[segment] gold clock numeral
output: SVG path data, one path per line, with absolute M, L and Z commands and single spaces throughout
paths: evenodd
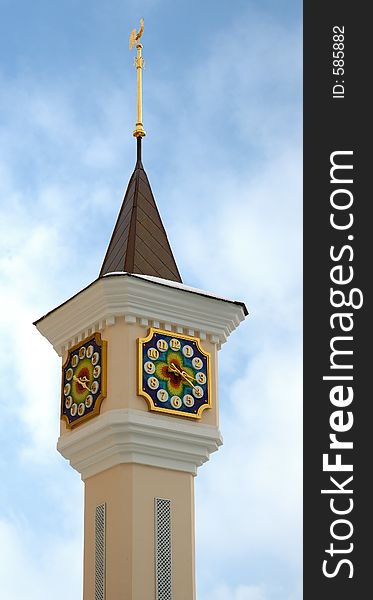
M 94 352 L 94 354 L 92 356 L 91 361 L 94 366 L 98 363 L 99 359 L 99 354 L 98 352 Z
M 172 338 L 170 341 L 170 346 L 172 350 L 176 351 L 180 350 L 181 344 L 179 340 L 175 338 Z
M 161 352 L 166 351 L 168 348 L 168 343 L 163 339 L 159 339 L 157 342 L 157 347 Z
M 202 360 L 200 358 L 196 357 L 194 359 L 193 357 L 192 363 L 195 369 L 201 369 L 203 365 Z
M 167 391 L 163 389 L 160 389 L 157 393 L 157 397 L 161 402 L 165 402 L 167 401 L 169 396 Z
M 148 384 L 151 389 L 157 389 L 159 386 L 159 382 L 157 378 L 155 377 L 150 377 L 148 380 Z
M 150 348 L 149 348 L 147 353 L 149 358 L 154 359 L 152 360 L 157 360 L 159 356 L 159 353 L 157 349 L 153 347 L 152 347 Z
M 99 387 L 99 383 L 96 381 L 95 380 L 92 384 L 90 390 L 88 387 L 88 391 L 95 395 L 98 391 Z
M 88 409 L 89 408 L 91 407 L 93 403 L 93 399 L 92 395 L 88 395 L 86 399 L 85 400 L 85 405 Z
M 202 385 L 206 383 L 206 377 L 204 373 L 202 372 L 198 372 L 196 375 L 196 379 L 198 383 Z
M 201 398 L 203 395 L 203 390 L 199 386 L 195 386 L 192 391 L 193 395 L 197 398 Z
M 171 404 L 175 409 L 179 409 L 181 407 L 182 403 L 180 397 L 176 396 L 173 396 L 171 399 Z
M 153 374 L 155 371 L 155 366 L 153 362 L 149 361 L 147 361 L 144 365 L 144 367 L 147 373 L 149 374 Z
M 183 396 L 183 401 L 186 407 L 192 407 L 193 406 L 195 401 L 194 400 L 193 396 L 187 394 Z
M 185 357 L 191 357 L 193 354 L 193 350 L 191 346 L 187 345 L 185 345 L 182 351 Z

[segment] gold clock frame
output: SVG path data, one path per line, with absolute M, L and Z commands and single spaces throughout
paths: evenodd
M 68 429 L 72 429 L 84 422 L 96 416 L 100 413 L 101 404 L 107 395 L 107 341 L 103 340 L 100 333 L 97 332 L 80 341 L 80 342 L 69 348 L 66 359 L 62 366 L 61 389 L 61 401 L 60 418 L 65 421 Z M 83 345 L 93 339 L 97 344 L 101 345 L 101 367 L 102 371 L 101 380 L 101 390 L 100 394 L 97 398 L 94 409 L 90 412 L 81 416 L 80 418 L 70 423 L 67 416 L 63 413 L 64 403 L 64 371 L 70 360 L 72 353 Z
M 212 408 L 212 388 L 211 365 L 211 354 L 202 348 L 200 338 L 182 334 L 157 328 L 150 327 L 147 337 L 137 339 L 138 349 L 138 358 L 137 362 L 138 370 L 138 395 L 143 397 L 146 399 L 150 411 L 173 415 L 173 416 L 197 419 L 201 419 L 202 413 L 205 409 Z M 190 413 L 190 412 L 174 410 L 155 406 L 152 398 L 147 392 L 143 390 L 143 376 L 142 353 L 142 345 L 150 340 L 156 332 L 170 337 L 181 338 L 181 339 L 195 342 L 199 351 L 206 357 L 207 365 L 207 378 L 209 394 L 208 397 L 208 402 L 201 405 L 196 414 Z

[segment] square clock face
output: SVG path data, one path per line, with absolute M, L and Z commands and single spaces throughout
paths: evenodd
M 138 338 L 138 394 L 146 398 L 150 410 L 191 418 L 200 418 L 203 411 L 207 408 L 211 408 L 211 375 L 210 354 L 201 347 L 199 338 L 174 333 L 158 329 L 150 328 L 147 338 Z
M 61 413 L 61 418 L 65 419 L 69 428 L 73 427 L 98 414 L 103 400 L 106 396 L 106 341 L 102 340 L 100 333 L 95 333 L 70 349 L 66 360 L 62 368 Z

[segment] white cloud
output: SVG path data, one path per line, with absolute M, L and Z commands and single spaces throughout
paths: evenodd
M 274 597 L 278 598 L 278 600 L 299 600 L 302 594 L 301 587 L 301 583 L 297 588 L 295 595 L 289 594 L 281 585 L 279 586 L 272 582 L 267 584 L 255 585 L 250 585 L 240 584 L 236 586 L 223 583 L 215 583 L 204 597 L 204 600 L 270 600 Z
M 255 586 L 250 586 L 240 585 L 235 588 L 230 587 L 225 584 L 222 584 L 215 587 L 204 600 L 268 600 L 263 587 Z
M 16 523 L 0 520 L 0 568 L 1 594 L 2 600 L 11 600 L 25 598 L 32 600 L 63 600 L 81 600 L 82 574 L 81 539 L 75 537 L 63 538 L 55 534 L 47 540 L 41 535 L 44 543 L 40 545 L 40 538 L 37 531 L 31 531 L 26 522 Z
M 221 550 L 221 541 L 229 551 L 230 560 L 234 563 L 241 561 L 243 557 L 262 555 L 270 548 L 269 556 L 287 564 L 290 569 L 299 567 L 301 551 L 301 455 L 300 451 L 301 391 L 300 379 L 301 371 L 300 359 L 296 348 L 280 352 L 267 350 L 253 359 L 245 374 L 226 386 L 227 395 L 220 394 L 220 403 L 223 408 L 222 427 L 224 438 L 224 445 L 208 466 L 203 467 L 203 482 L 196 482 L 198 504 L 197 509 L 197 538 L 201 547 L 200 554 L 202 560 L 223 566 L 226 559 Z M 217 526 L 217 520 L 224 524 L 224 532 Z

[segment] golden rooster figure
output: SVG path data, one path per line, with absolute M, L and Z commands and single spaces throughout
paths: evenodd
M 141 37 L 144 30 L 144 20 L 142 17 L 140 20 L 140 28 L 138 32 L 136 34 L 136 28 L 132 30 L 130 34 L 129 43 L 129 49 L 132 50 L 132 49 L 135 44 Z

